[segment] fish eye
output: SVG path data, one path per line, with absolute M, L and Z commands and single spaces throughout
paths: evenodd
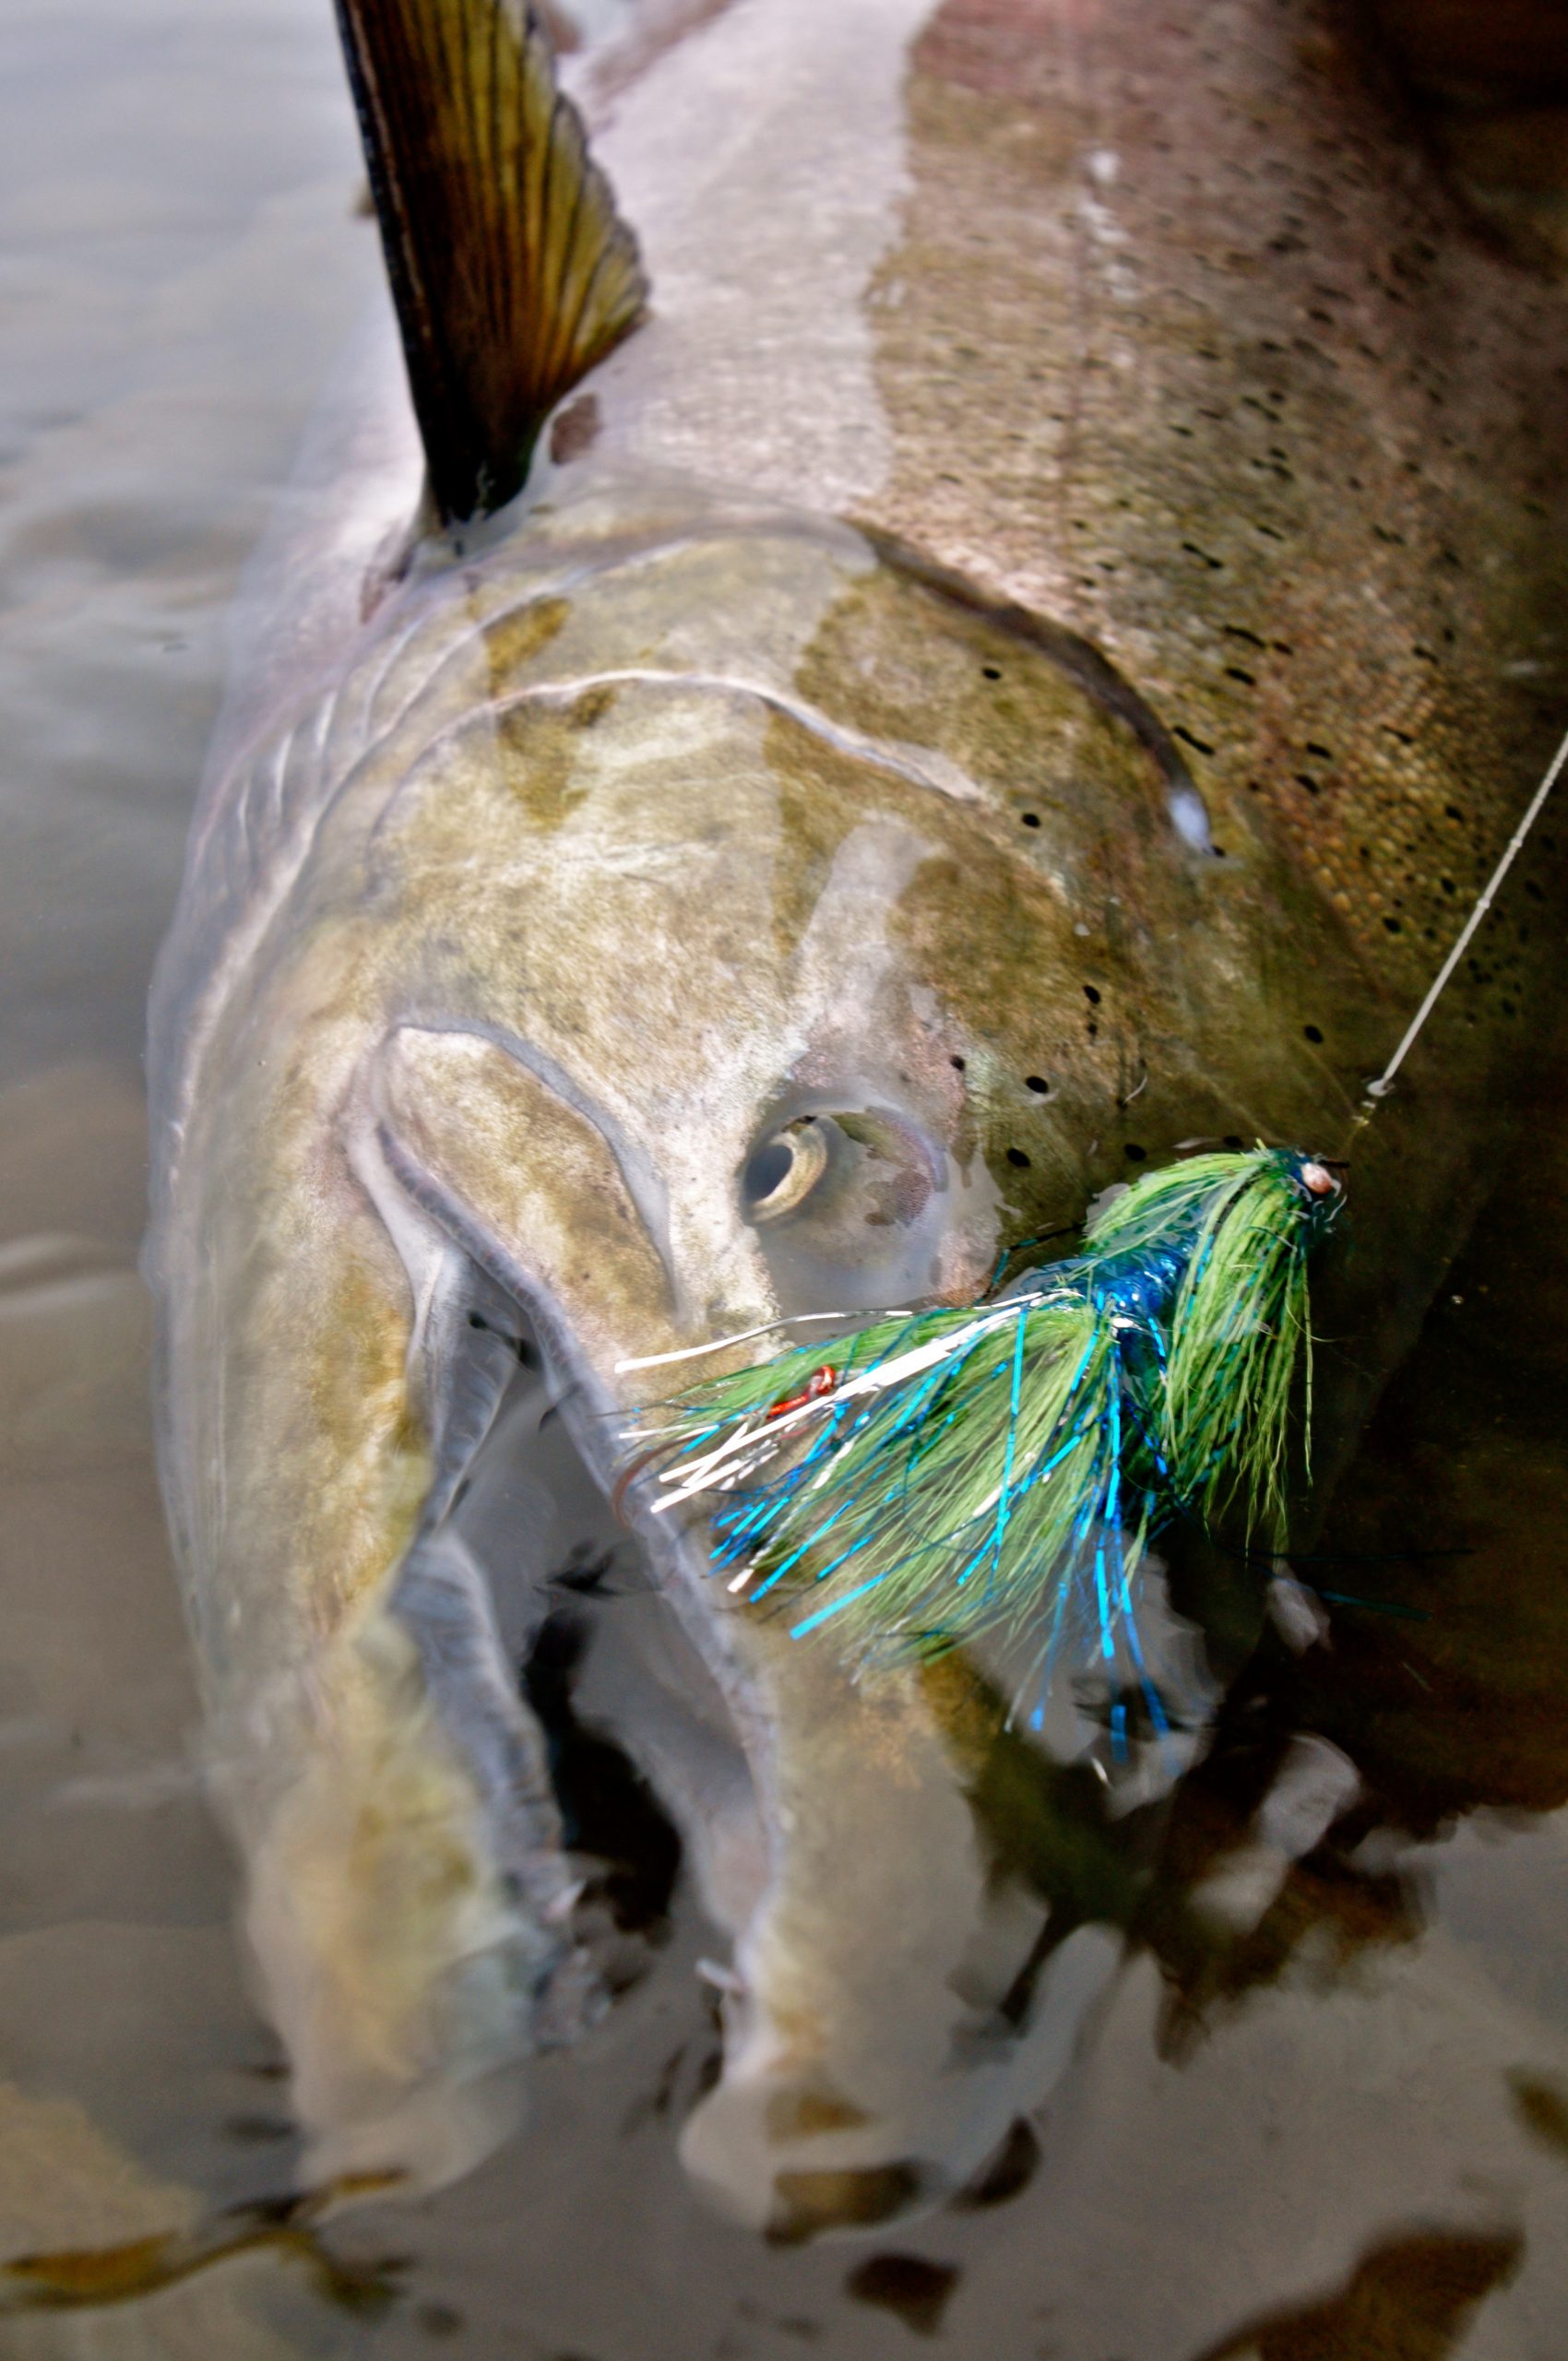
M 827 1145 L 821 1127 L 814 1118 L 805 1117 L 767 1137 L 748 1157 L 742 1175 L 742 1192 L 746 1217 L 754 1223 L 769 1221 L 796 1209 L 815 1188 L 827 1166 Z
M 801 1216 L 787 1225 L 790 1238 L 807 1252 L 863 1257 L 882 1232 L 908 1230 L 944 1178 L 940 1156 L 909 1119 L 892 1109 L 841 1107 L 807 1112 L 772 1125 L 753 1147 L 741 1169 L 740 1193 L 743 1216 L 754 1226 L 781 1221 L 784 1216 Z
M 827 1104 L 779 1108 L 765 1116 L 740 1164 L 735 1189 L 742 1217 L 754 1228 L 782 1311 L 819 1312 L 885 1306 L 931 1290 L 948 1204 L 946 1152 L 909 1109 L 887 1103 L 867 1104 L 855 1093 Z

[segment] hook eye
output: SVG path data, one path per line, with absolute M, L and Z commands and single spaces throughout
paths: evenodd
M 754 1224 L 772 1220 L 799 1207 L 821 1180 L 828 1162 L 827 1145 L 821 1125 L 812 1117 L 804 1117 L 771 1135 L 752 1153 L 742 1172 L 742 1193 L 746 1218 Z

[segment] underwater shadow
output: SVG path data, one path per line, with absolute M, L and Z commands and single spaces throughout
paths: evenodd
M 1560 1708 L 1568 1676 L 1568 1550 L 1561 1507 L 1568 1486 L 1568 1256 L 1556 1211 L 1568 1189 L 1568 1136 L 1540 1109 L 1527 1155 L 1518 1155 L 1430 1312 L 1414 1352 L 1387 1389 L 1313 1551 L 1290 1561 L 1296 1576 L 1324 1596 L 1324 1639 L 1299 1650 L 1271 1627 L 1225 1693 L 1207 1751 L 1175 1796 L 1137 1933 L 1158 1957 L 1168 1988 L 1163 2035 L 1168 2055 L 1201 2033 L 1212 2007 L 1277 1980 L 1311 1938 L 1314 1972 L 1332 1976 L 1368 1951 L 1413 1940 L 1426 1922 L 1410 1848 L 1433 1844 L 1480 1809 L 1526 1821 L 1568 1804 L 1568 1728 Z M 1305 1735 L 1338 1751 L 1359 1783 L 1352 1801 L 1295 1861 L 1256 1924 L 1227 1933 L 1206 1926 L 1189 1898 L 1247 1842 L 1289 1752 Z
M 1455 2351 L 1477 2306 L 1515 2273 L 1525 2245 L 1517 2235 L 1479 2235 L 1428 2230 L 1393 2237 L 1371 2248 L 1359 2260 L 1341 2291 L 1319 2302 L 1258 2314 L 1190 2361 L 1237 2361 L 1255 2354 L 1258 2361 L 1443 2361 Z

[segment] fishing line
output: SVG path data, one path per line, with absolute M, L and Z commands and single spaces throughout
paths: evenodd
M 1568 760 L 1568 737 L 1565 733 L 1524 815 L 1383 1074 L 1366 1086 L 1366 1103 L 1358 1121 L 1364 1124 L 1380 1101 L 1391 1092 L 1394 1078 L 1431 1013 L 1473 938 L 1487 915 L 1501 886 L 1525 844 Z

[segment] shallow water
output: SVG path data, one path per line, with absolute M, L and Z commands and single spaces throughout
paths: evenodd
M 1543 1048 L 1538 1119 L 1383 1410 L 1308 1575 L 1362 1602 L 1330 1608 L 1328 1640 L 1298 1653 L 1273 1626 L 1224 1702 L 1212 1748 L 1161 1830 L 1131 1951 L 1069 2075 L 963 2204 L 859 2238 L 770 2247 L 712 2214 L 678 2169 L 675 2130 L 711 2070 L 716 2038 L 696 1906 L 678 1884 L 665 1940 L 627 1943 L 628 1988 L 580 2050 L 540 2061 L 529 2130 L 478 2174 L 422 2205 L 362 2207 L 320 2229 L 239 2213 L 232 2235 L 270 2234 L 147 2301 L 0 2317 L 0 2350 L 31 2356 L 453 2353 L 481 2361 L 771 2361 L 788 2355 L 897 2356 L 924 2335 L 975 2361 L 1199 2361 L 1199 2355 L 1560 2361 L 1568 2340 L 1568 1609 L 1560 1508 L 1568 1465 L 1568 1262 L 1555 1212 L 1568 1185 L 1568 1133 L 1548 1086 L 1561 1061 Z M 148 1315 L 134 1267 L 145 1179 L 138 1053 L 148 969 L 174 895 L 186 816 L 220 687 L 227 602 L 341 332 L 378 283 L 328 16 L 314 0 L 164 0 L 130 11 L 13 3 L 0 34 L 0 239 L 6 299 L 0 697 L 7 725 L 0 807 L 0 1776 L 6 1831 L 0 1927 L 0 2250 L 12 2257 L 149 2237 L 289 2189 L 294 2155 L 274 2042 L 246 1997 L 229 1926 L 234 1880 L 189 1767 L 196 1705 L 152 1475 L 145 1391 Z M 624 1827 L 628 1795 L 603 1762 L 605 1825 Z

